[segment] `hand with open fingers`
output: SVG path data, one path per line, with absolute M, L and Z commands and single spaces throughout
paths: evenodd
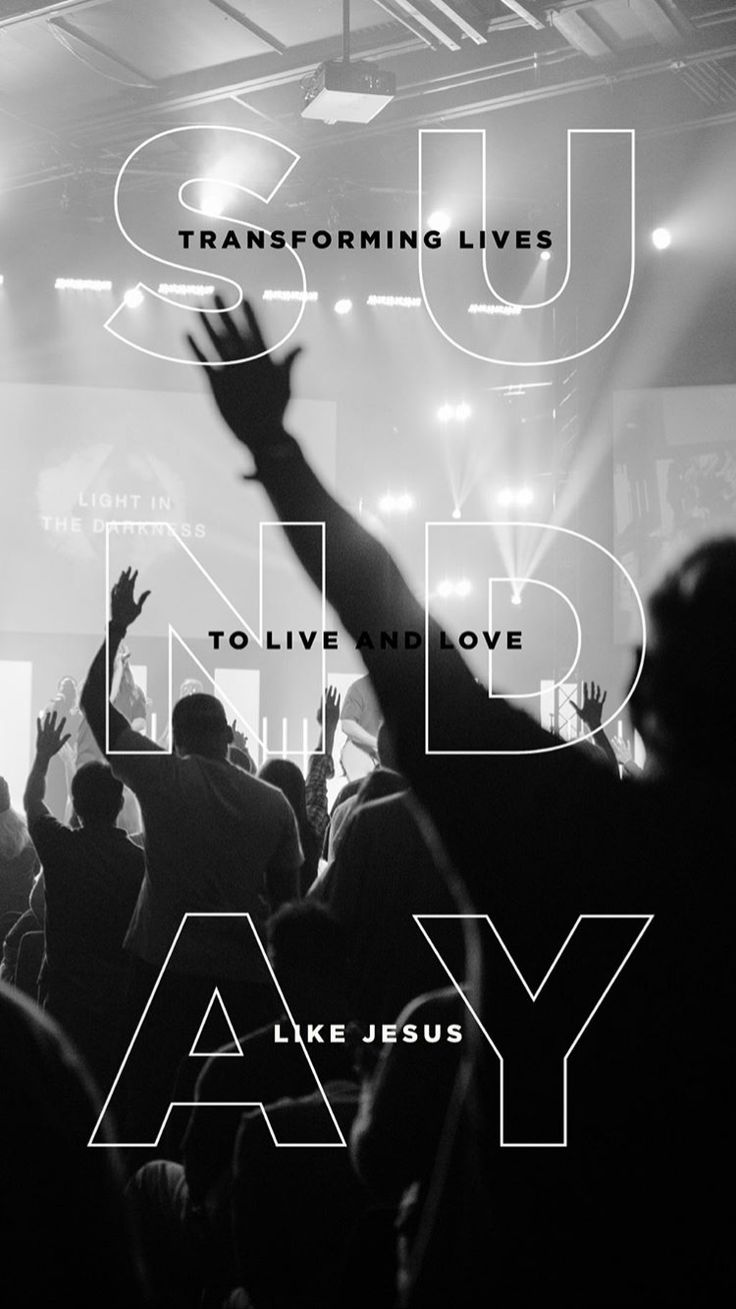
M 39 758 L 49 760 L 61 750 L 71 738 L 71 733 L 64 733 L 67 718 L 63 717 L 57 721 L 56 711 L 46 714 L 43 720 L 39 719 L 37 723 L 36 746 L 36 753 Z
M 121 573 L 117 583 L 112 587 L 110 617 L 113 624 L 119 628 L 125 630 L 139 617 L 146 599 L 150 596 L 150 591 L 146 591 L 141 594 L 138 600 L 135 599 L 135 588 L 139 572 L 133 570 L 129 567 Z
M 200 319 L 206 339 L 204 351 L 193 336 L 188 335 L 187 340 L 193 355 L 204 368 L 216 403 L 224 419 L 239 441 L 255 454 L 281 434 L 284 415 L 291 396 L 290 375 L 294 363 L 301 350 L 300 346 L 290 350 L 280 362 L 274 359 L 263 338 L 258 320 L 250 303 L 245 299 L 239 311 L 226 311 L 221 297 L 214 296 L 214 309 L 200 311 Z
M 232 720 L 231 728 L 233 736 L 233 745 L 244 753 L 248 753 L 248 739 L 246 735 L 236 727 L 237 719 Z
M 633 757 L 630 742 L 622 737 L 615 736 L 611 740 L 611 744 L 618 763 L 625 766 L 633 761 Z
M 581 720 L 590 731 L 596 731 L 601 727 L 603 708 L 608 692 L 602 691 L 599 684 L 584 682 L 583 687 L 583 698 L 582 707 L 573 702 L 573 707 Z

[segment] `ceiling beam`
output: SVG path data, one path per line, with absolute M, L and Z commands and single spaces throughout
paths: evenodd
M 536 30 L 544 30 L 546 24 L 535 15 L 523 4 L 516 0 L 501 0 L 501 3 L 509 10 L 518 16 L 526 23 Z
M 225 0 L 208 0 L 209 4 L 243 27 L 280 55 L 285 55 L 288 48 L 275 37 L 246 16 Z
M 686 38 L 677 21 L 678 16 L 683 28 L 685 20 L 675 4 L 666 7 L 656 0 L 629 0 L 629 8 L 648 30 L 658 43 L 665 47 L 673 47 L 681 45 Z
M 592 27 L 583 13 L 575 9 L 551 11 L 550 18 L 554 27 L 575 49 L 593 59 L 610 58 L 614 51 Z
M 486 44 L 487 40 L 486 36 L 469 22 L 459 11 L 444 0 L 429 0 L 433 5 L 448 18 L 471 40 L 477 45 Z

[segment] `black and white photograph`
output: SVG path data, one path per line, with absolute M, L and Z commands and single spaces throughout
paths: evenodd
M 0 0 L 0 1162 L 0 1239 L 8 1304 L 23 1309 L 513 1309 L 557 1303 L 579 1309 L 721 1305 L 736 1292 L 731 1209 L 736 722 L 736 4 L 722 0 Z

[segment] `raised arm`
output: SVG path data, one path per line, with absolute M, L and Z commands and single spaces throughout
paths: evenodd
M 62 717 L 58 722 L 56 713 L 52 712 L 37 722 L 36 749 L 35 757 L 28 777 L 24 794 L 24 807 L 29 824 L 40 818 L 49 816 L 50 812 L 45 803 L 46 776 L 51 758 L 58 753 L 70 738 L 70 734 L 64 734 L 66 720 Z
M 144 592 L 136 602 L 134 594 L 138 573 L 128 568 L 120 576 L 111 593 L 111 614 L 108 626 L 108 641 L 103 643 L 92 662 L 81 697 L 81 706 L 99 748 L 106 754 L 114 750 L 123 732 L 139 737 L 145 748 L 150 750 L 153 744 L 140 734 L 132 733 L 127 720 L 110 701 L 116 655 L 129 627 L 139 615 L 150 591 Z M 109 706 L 109 744 L 107 740 L 106 725 Z M 109 667 L 106 663 L 106 653 L 109 649 Z M 128 741 L 128 749 L 136 746 Z
M 583 682 L 583 700 L 580 706 L 573 702 L 573 707 L 581 721 L 591 734 L 590 740 L 600 751 L 610 768 L 618 775 L 618 766 L 617 757 L 607 735 L 601 725 L 603 709 L 608 692 L 602 690 L 599 684 Z
M 322 555 L 316 534 L 288 526 L 289 521 L 325 522 L 327 598 L 355 639 L 364 630 L 399 629 L 424 631 L 424 610 L 411 591 L 390 554 L 328 492 L 304 458 L 297 443 L 282 425 L 290 394 L 290 374 L 298 350 L 276 363 L 269 355 L 252 308 L 246 303 L 239 318 L 220 312 L 220 332 L 202 315 L 215 364 L 211 364 L 199 345 L 189 337 L 194 354 L 205 367 L 212 392 L 222 416 L 239 442 L 249 450 L 256 466 L 253 475 L 263 485 L 304 568 L 317 586 L 322 585 Z M 458 727 L 475 735 L 479 748 L 488 748 L 491 731 L 506 749 L 549 743 L 549 737 L 525 715 L 512 711 L 501 700 L 490 701 L 456 651 L 444 651 L 431 667 L 431 729 L 445 748 L 473 748 L 472 738 L 459 738 Z M 424 655 L 422 650 L 364 650 L 363 655 L 384 714 L 394 735 L 403 771 L 414 781 L 425 765 L 424 703 Z M 439 628 L 429 620 L 430 659 L 439 648 Z M 246 357 L 245 365 L 232 362 Z

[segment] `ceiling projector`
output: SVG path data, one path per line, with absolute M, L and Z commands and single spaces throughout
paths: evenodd
M 322 121 L 329 124 L 340 122 L 368 123 L 395 97 L 396 81 L 394 74 L 379 69 L 369 62 L 332 61 L 319 66 L 307 90 L 301 116 Z

